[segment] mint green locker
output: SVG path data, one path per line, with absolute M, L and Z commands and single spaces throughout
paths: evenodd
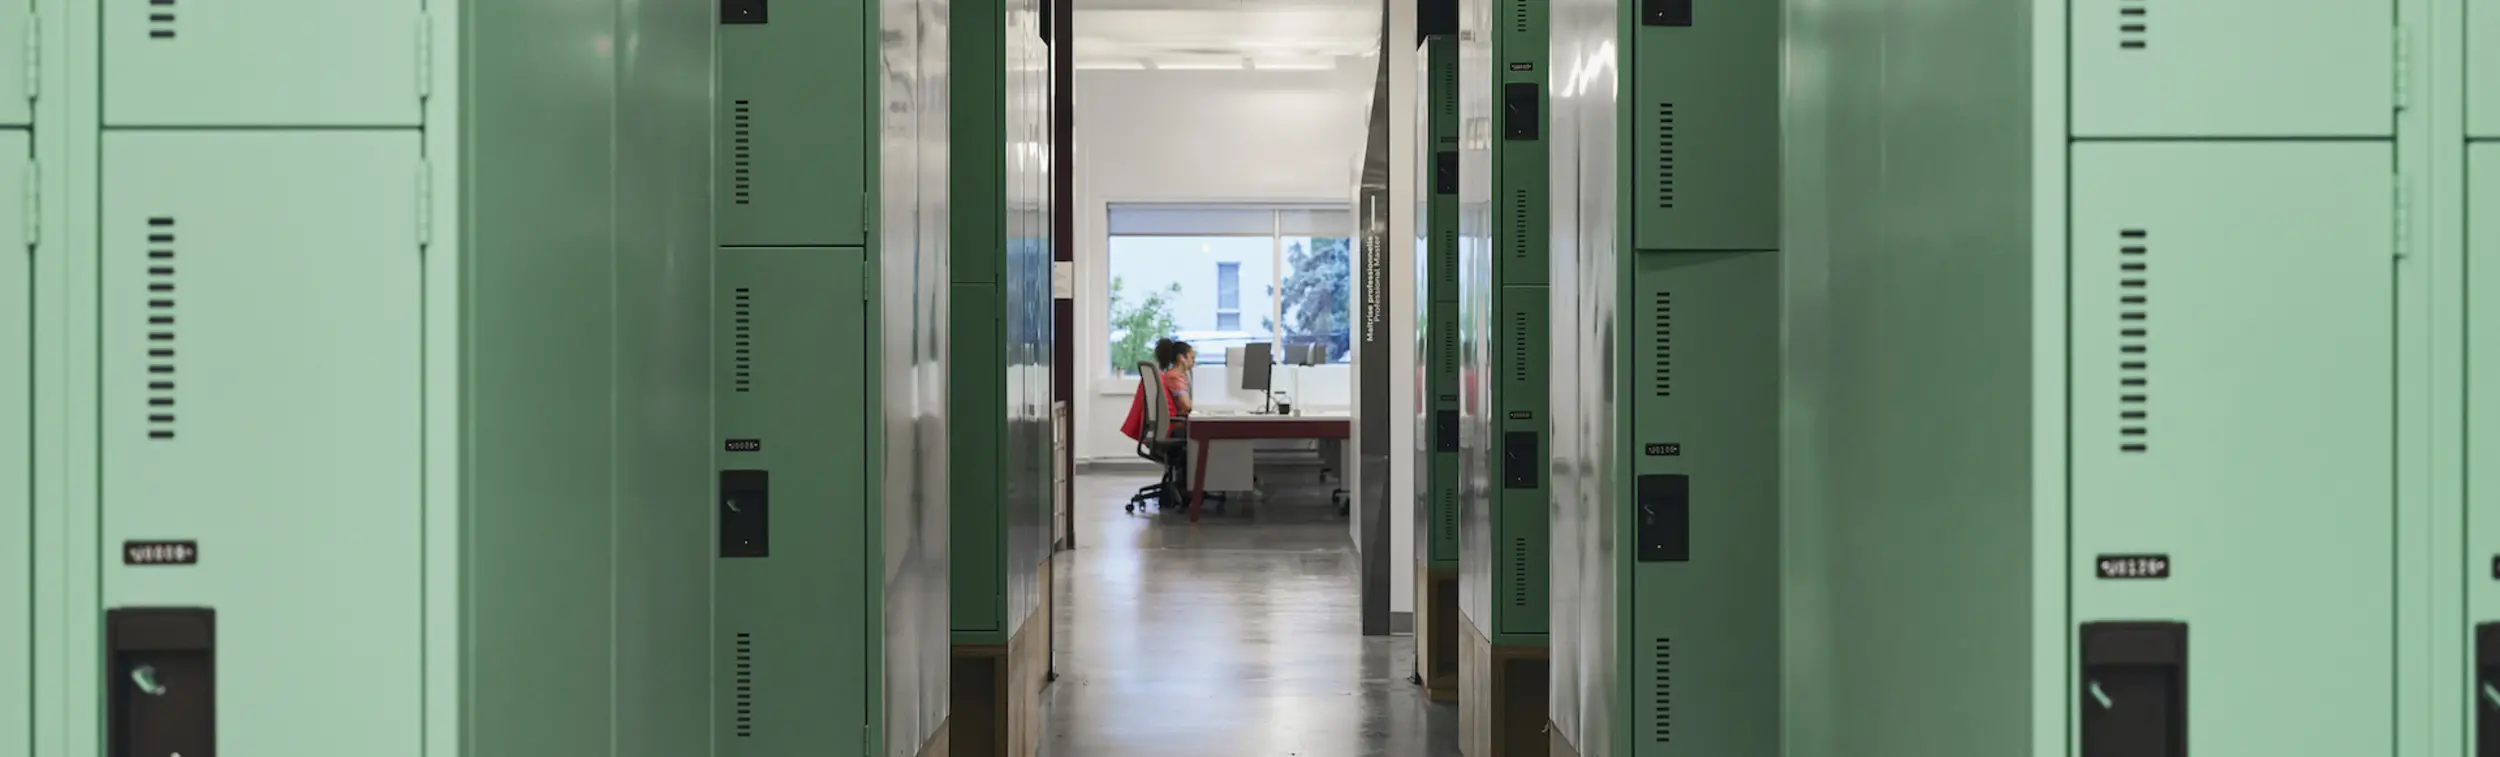
M 1632 243 L 1637 250 L 1763 251 L 1780 248 L 1779 115 L 1782 88 L 1779 37 L 1783 16 L 1778 2 L 1719 3 L 1699 10 L 1694 26 L 1625 25 L 1619 33 L 1633 36 L 1627 75 L 1634 100 L 1617 106 L 1630 111 L 1632 161 L 1621 167 L 1632 194 Z
M 2393 136 L 2396 39 L 2395 0 L 2069 0 L 2072 132 L 2077 138 L 2322 137 Z
M 2078 624 L 2135 622 L 2183 652 L 2184 678 L 2188 754 L 2382 754 L 2393 739 L 2394 594 L 2393 147 L 2384 143 L 2087 143 L 2073 148 L 2070 290 L 2071 609 Z M 2142 681 L 2126 659 L 2079 657 L 2081 706 L 2114 710 L 2160 700 L 2162 685 Z
M 1630 468 L 1631 491 L 1607 488 L 1635 511 L 1629 523 L 1680 523 L 1681 538 L 1642 531 L 1621 548 L 1630 551 L 1631 603 L 1618 611 L 1630 620 L 1630 636 L 1616 649 L 1593 652 L 1626 667 L 1617 679 L 1633 681 L 1633 711 L 1624 731 L 1579 735 L 1597 744 L 1618 743 L 1632 755 L 1779 754 L 1780 688 L 1774 672 L 1780 666 L 1781 550 L 1779 384 L 1772 380 L 1780 366 L 1779 256 L 1765 252 L 1644 252 L 1619 260 L 1633 278 L 1634 299 L 1621 312 L 1633 334 L 1617 396 L 1632 408 L 1634 423 L 1616 458 Z M 1597 614 L 1577 607 L 1580 618 Z
M 100 569 L 104 608 L 213 608 L 216 735 L 223 752 L 293 754 L 309 743 L 354 741 L 365 754 L 416 757 L 422 744 L 423 517 L 418 132 L 316 132 L 107 132 L 101 144 L 100 274 L 101 534 L 108 557 Z M 179 542 L 181 567 L 129 564 L 145 542 Z M 157 681 L 168 688 L 205 684 L 198 669 L 169 662 Z
M 767 24 L 725 24 L 719 27 L 719 83 L 716 166 L 716 237 L 724 246 L 859 246 L 866 234 L 867 121 L 859 112 L 859 103 L 871 102 L 866 35 L 852 32 L 866 23 L 866 4 L 861 2 L 775 3 Z
M 32 102 L 37 89 L 33 86 L 35 46 L 33 10 L 29 2 L 0 2 L 0 126 L 24 126 L 32 123 Z M 6 155 L 25 154 L 22 149 Z
M 0 755 L 29 744 L 32 736 L 33 559 L 36 552 L 32 529 L 33 350 L 31 316 L 33 311 L 32 266 L 24 202 L 0 201 Z M 0 187 L 26 187 L 30 135 L 27 131 L 0 131 Z
M 86 0 L 75 4 L 102 13 L 103 120 L 107 126 L 413 126 L 421 124 L 431 30 L 425 25 L 421 0 Z M 496 28 L 476 28 L 478 55 L 511 54 L 513 47 L 496 43 Z M 603 4 L 572 11 L 581 16 L 614 14 Z M 614 46 L 617 40 L 579 39 L 566 44 Z
M 2466 179 L 2465 193 L 2466 287 L 2465 481 L 2466 619 L 2473 629 L 2466 652 L 2476 688 L 2469 700 L 2475 732 L 2468 734 L 2474 744 L 2500 742 L 2500 734 L 2487 725 L 2500 710 L 2500 659 L 2486 650 L 2482 625 L 2500 623 L 2500 405 L 2490 398 L 2500 398 L 2500 317 L 2500 261 L 2500 142 L 2478 142 L 2465 145 Z
M 2487 1 L 2465 3 L 2464 11 L 2466 24 L 2465 39 L 2467 132 L 2472 137 L 2500 137 L 2500 89 L 2491 85 L 2500 81 L 2500 6 Z
M 797 754 L 849 757 L 870 753 L 859 729 L 868 721 L 870 630 L 862 614 L 872 608 L 871 515 L 867 494 L 867 417 L 863 408 L 867 373 L 865 263 L 859 248 L 723 248 L 715 262 L 716 431 L 724 441 L 716 453 L 720 490 L 714 608 L 716 749 L 719 757 L 780 757 Z

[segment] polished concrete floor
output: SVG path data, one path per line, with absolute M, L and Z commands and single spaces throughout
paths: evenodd
M 1058 554 L 1055 663 L 1060 678 L 1047 690 L 1043 757 L 1363 757 L 1443 757 L 1457 754 L 1454 706 L 1430 703 L 1409 679 L 1412 669 L 1412 636 L 1365 637 L 1360 634 L 1357 565 L 1346 522 L 1327 496 L 1340 483 L 1318 481 L 1315 465 L 1261 465 L 1268 497 L 1237 500 L 1193 526 L 1180 514 L 1123 513 L 1122 503 L 1153 474 L 1120 470 L 1080 473 L 1076 487 L 1074 522 L 1077 549 Z

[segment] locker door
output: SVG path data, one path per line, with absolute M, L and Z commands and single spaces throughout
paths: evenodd
M 2392 147 L 2383 143 L 2091 143 L 2074 148 L 2071 260 L 2072 605 L 2077 621 L 2163 621 L 2187 624 L 2186 689 L 2188 754 L 2383 754 L 2390 739 L 2393 549 Z M 2100 577 L 2103 558 L 2158 555 L 2169 577 Z
M 718 160 L 729 169 L 722 178 L 719 230 L 722 243 L 734 246 L 777 246 L 857 245 L 864 241 L 865 122 L 858 111 L 872 97 L 866 90 L 864 37 L 860 32 L 864 2 L 782 3 L 766 24 L 723 25 L 719 34 L 721 138 Z
M 715 620 L 719 638 L 715 664 L 734 673 L 716 678 L 716 752 L 721 757 L 847 756 L 863 753 L 851 748 L 870 709 L 863 686 L 849 685 L 871 675 L 865 666 L 876 655 L 868 637 L 879 626 L 862 623 L 880 580 L 834 580 L 854 575 L 870 548 L 862 500 L 871 431 L 858 409 L 868 401 L 863 380 L 873 365 L 855 357 L 870 351 L 865 323 L 865 260 L 860 248 L 802 249 L 741 248 L 722 250 L 716 260 L 715 299 L 725 311 L 713 331 L 720 372 L 713 409 L 723 437 L 764 440 L 752 451 L 720 453 L 720 533 Z
M 1754 755 L 1778 753 L 1779 686 L 1761 671 L 1779 668 L 1780 572 L 1779 433 L 1780 260 L 1770 253 L 1642 253 L 1624 261 L 1639 293 L 1626 315 L 1636 348 L 1624 357 L 1622 401 L 1632 404 L 1638 445 L 1675 444 L 1676 455 L 1652 455 L 1642 448 L 1622 450 L 1635 482 L 1623 505 L 1634 508 L 1632 591 L 1633 648 L 1642 669 L 1633 718 L 1657 738 L 1639 738 L 1629 754 L 1644 757 L 1687 754 Z
M 104 15 L 104 122 L 112 126 L 419 126 L 419 72 L 422 4 L 417 0 L 80 0 L 101 3 Z
M 2500 323 L 2500 257 L 2500 143 L 2478 143 L 2468 146 L 2467 268 L 2467 419 L 2467 554 L 2475 574 L 2495 569 L 2486 563 L 2500 558 L 2500 367 Z M 2500 621 L 2500 581 L 2474 580 L 2467 582 L 2469 622 Z
M 0 417 L 0 681 L 31 682 L 32 540 L 32 365 L 31 320 L 33 301 L 31 274 L 33 259 L 25 246 L 25 202 L 0 201 L 0 367 Z M 29 686 L 0 686 L 0 744 L 27 745 L 31 734 Z M 0 131 L 0 187 L 23 187 L 29 149 L 27 131 Z
M 2490 82 L 2500 81 L 2500 5 L 2489 2 L 2466 3 L 2466 57 L 2468 70 L 2464 79 L 2472 85 L 2467 88 L 2467 133 L 2474 137 L 2500 137 L 2500 88 L 2490 87 Z
M 107 132 L 103 144 L 101 243 L 103 534 L 109 550 L 135 540 L 195 540 L 197 565 L 131 567 L 108 557 L 102 573 L 106 607 L 214 607 L 220 747 L 229 754 L 298 754 L 309 744 L 355 744 L 359 753 L 417 757 L 420 734 L 420 251 L 414 241 L 419 135 L 413 131 L 304 132 Z
M 2394 63 L 2394 10 L 2391 0 L 2071 0 L 2072 126 L 2077 137 L 2346 136 L 2392 136 Z
M 23 126 L 31 124 L 32 113 L 28 77 L 28 66 L 31 60 L 27 46 L 30 41 L 32 13 L 31 4 L 21 0 L 14 2 L 0 2 L 0 126 Z

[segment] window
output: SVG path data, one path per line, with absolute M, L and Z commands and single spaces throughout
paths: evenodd
M 1109 366 L 1114 375 L 1133 375 L 1139 362 L 1152 360 L 1152 346 L 1160 338 L 1179 338 L 1197 346 L 1200 365 L 1223 365 L 1226 349 L 1258 342 L 1274 343 L 1281 361 L 1298 347 L 1316 352 L 1319 362 L 1343 363 L 1351 359 L 1353 214 L 1339 206 L 1231 206 L 1151 204 L 1115 204 L 1108 210 Z
M 1215 319 L 1217 331 L 1240 331 L 1240 263 L 1236 261 L 1217 262 Z

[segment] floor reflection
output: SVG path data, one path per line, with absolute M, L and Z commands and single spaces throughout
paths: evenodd
M 1319 479 L 1317 466 L 1263 465 L 1267 498 L 1235 501 L 1224 515 L 1210 515 L 1194 527 L 1181 516 L 1129 515 L 1120 507 L 1151 472 L 1088 472 L 1078 476 L 1075 519 L 1078 549 L 1057 555 L 1057 680 L 1047 692 L 1045 757 L 1287 757 L 1443 757 L 1456 755 L 1454 706 L 1429 703 L 1408 679 L 1412 669 L 1412 637 L 1361 637 L 1356 563 L 1345 517 L 1338 516 L 1328 494 L 1342 482 Z

